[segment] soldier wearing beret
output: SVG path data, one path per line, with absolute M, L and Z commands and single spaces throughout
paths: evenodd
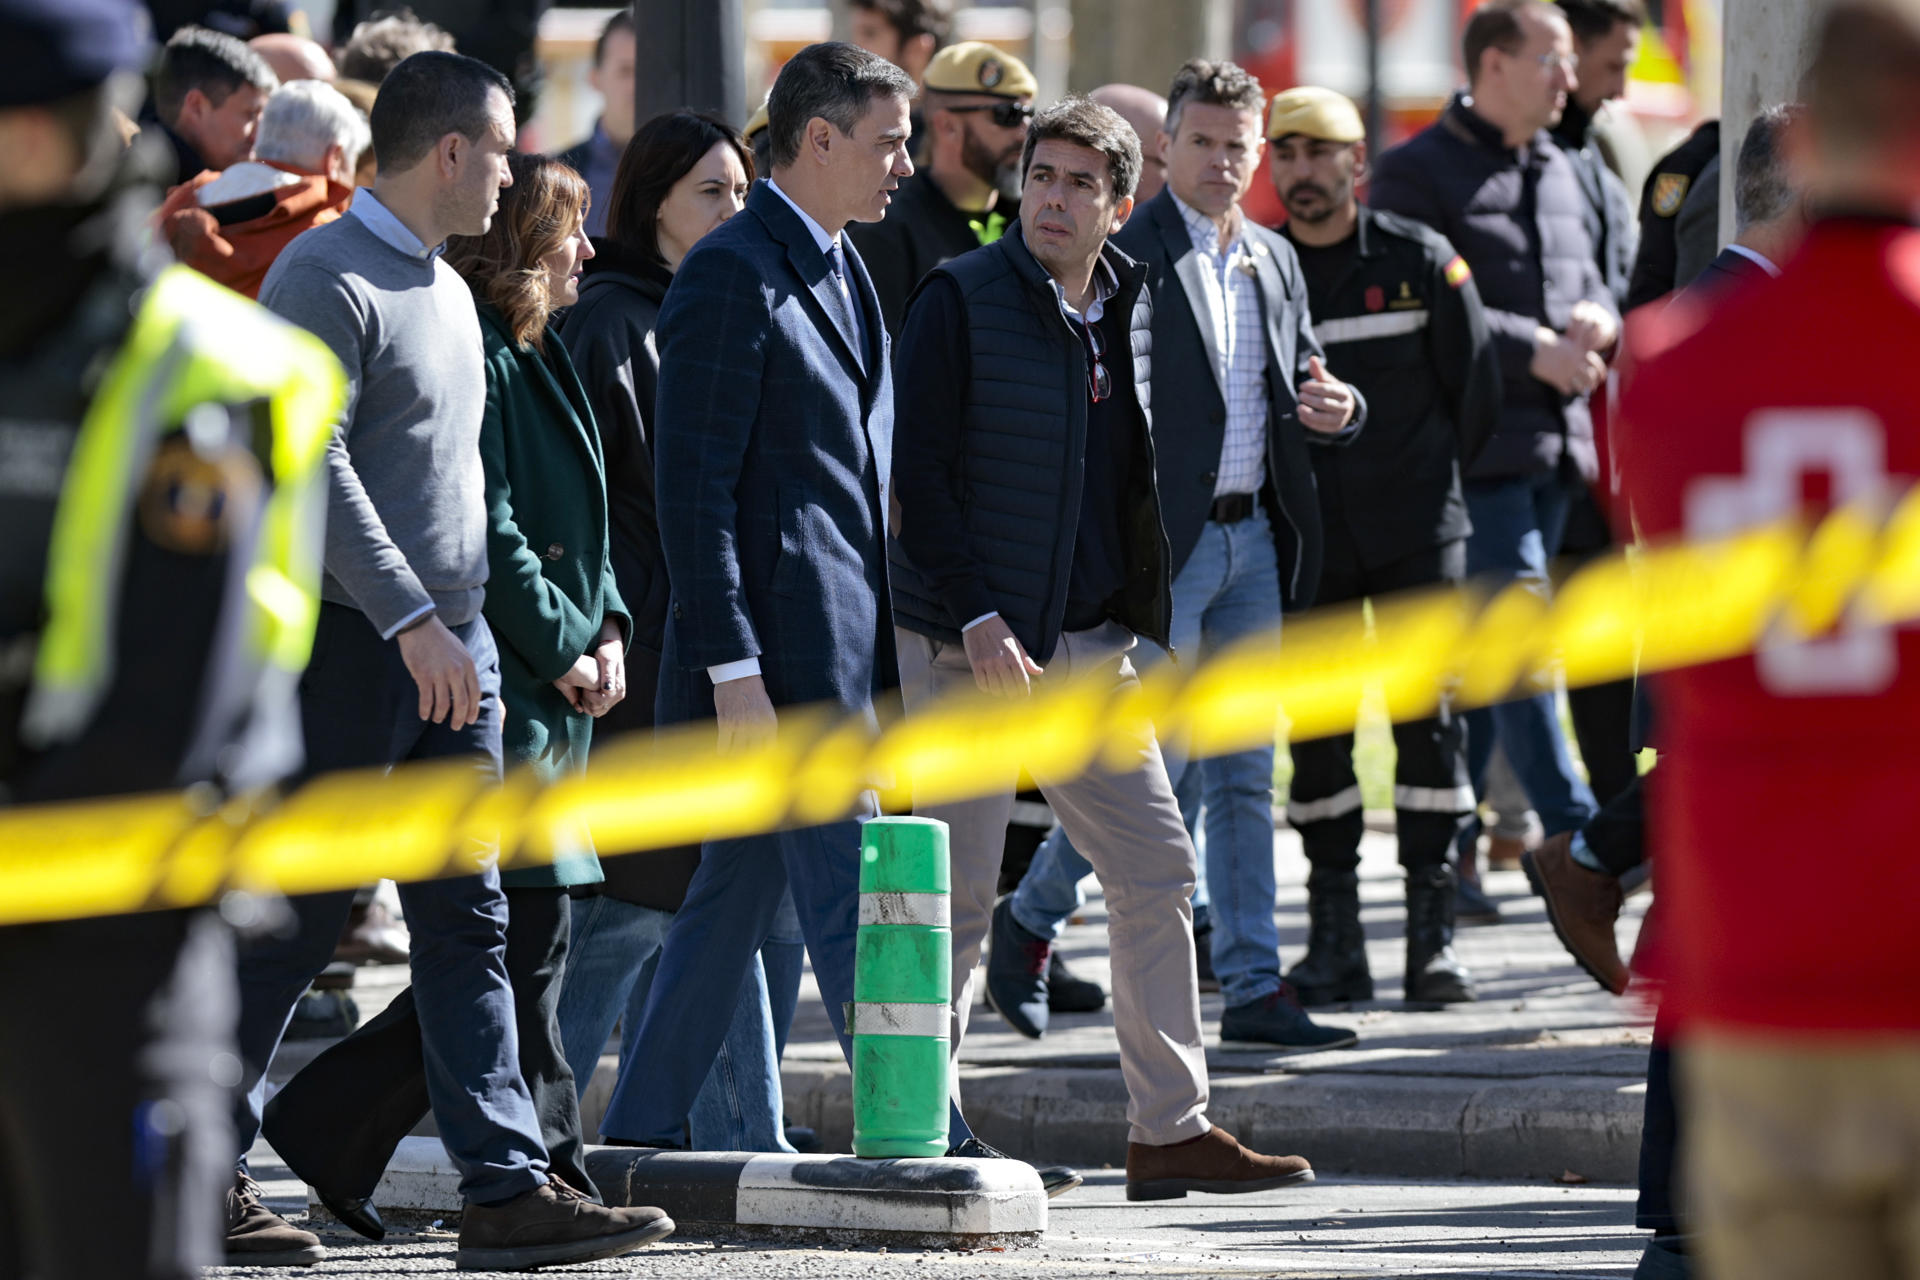
M 889 334 L 898 335 L 910 293 L 929 269 L 996 239 L 1017 216 L 1020 157 L 1038 85 L 1023 62 L 989 43 L 965 42 L 942 49 L 927 66 L 921 105 L 929 136 L 918 172 L 899 186 L 885 220 L 851 225 L 849 231 L 872 277 Z

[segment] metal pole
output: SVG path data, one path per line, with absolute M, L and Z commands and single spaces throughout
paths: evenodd
M 1376 155 L 1385 145 L 1384 97 L 1381 81 L 1381 0 L 1364 0 L 1365 43 L 1365 121 L 1370 151 Z
M 641 0 L 636 6 L 636 23 L 646 36 L 637 42 L 635 87 L 636 121 L 643 122 L 661 113 L 685 107 L 717 111 L 737 127 L 744 125 L 748 111 L 745 86 L 745 44 L 742 0 Z

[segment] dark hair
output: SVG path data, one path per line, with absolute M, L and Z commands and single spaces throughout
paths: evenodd
M 381 85 L 370 117 L 373 145 L 383 170 L 398 172 L 413 168 L 447 133 L 456 133 L 476 142 L 490 126 L 487 112 L 490 92 L 498 90 L 511 105 L 515 97 L 511 83 L 500 72 L 475 59 L 451 52 L 431 51 L 411 55 L 394 68 Z
M 1081 94 L 1064 98 L 1038 114 L 1029 126 L 1021 161 L 1022 180 L 1029 171 L 1037 144 L 1048 139 L 1061 140 L 1094 149 L 1106 156 L 1113 188 L 1118 198 L 1130 198 L 1137 188 L 1143 162 L 1139 141 L 1132 127 L 1116 112 Z
M 825 119 L 843 134 L 851 134 L 876 97 L 883 95 L 911 100 L 917 90 L 913 80 L 897 66 L 851 43 L 825 42 L 802 47 L 781 69 L 768 98 L 770 153 L 774 167 L 788 166 L 799 158 L 807 124 L 814 118 Z
M 355 26 L 339 56 L 338 72 L 341 77 L 360 80 L 379 86 L 398 65 L 414 54 L 425 51 L 452 52 L 455 48 L 454 36 L 435 24 L 418 19 L 409 7 L 390 10 L 379 10 Z
M 606 22 L 595 42 L 593 63 L 596 68 L 604 62 L 607 47 L 612 37 L 621 32 L 635 35 L 635 23 L 631 7 L 618 10 Z
M 1566 18 L 1577 41 L 1584 43 L 1609 37 L 1619 25 L 1628 24 L 1637 29 L 1646 23 L 1646 12 L 1641 0 L 1553 0 Z
M 477 299 L 493 304 L 502 314 L 516 344 L 544 351 L 544 335 L 553 307 L 543 260 L 581 227 L 591 194 L 584 180 L 570 166 L 550 157 L 517 152 L 508 158 L 513 184 L 501 191 L 499 207 L 487 231 L 479 236 L 449 236 L 444 259 L 465 279 Z
M 1265 94 L 1260 82 L 1235 63 L 1195 58 L 1183 65 L 1176 74 L 1167 95 L 1169 103 L 1165 127 L 1169 135 L 1177 134 L 1181 108 L 1189 101 L 1261 114 L 1265 105 Z
M 1754 225 L 1768 223 L 1782 215 L 1793 203 L 1797 194 L 1790 179 L 1782 142 L 1789 127 L 1806 113 L 1805 107 L 1790 104 L 1766 107 L 1755 116 L 1745 133 L 1736 161 L 1734 195 L 1736 230 L 1741 232 Z
M 657 224 L 660 207 L 671 190 L 714 146 L 724 143 L 733 148 L 751 182 L 756 172 L 753 158 L 738 132 L 718 116 L 684 109 L 655 116 L 639 128 L 624 149 L 618 164 L 607 210 L 607 237 L 654 263 L 665 264 L 658 245 Z
M 1470 15 L 1462 36 L 1462 54 L 1465 71 L 1470 85 L 1477 80 L 1483 55 L 1490 48 L 1512 55 L 1525 44 L 1526 34 L 1521 25 L 1520 13 L 1531 9 L 1559 13 L 1555 6 L 1545 0 L 1488 0 Z
M 1920 139 L 1920 20 L 1888 4 L 1844 0 L 1830 8 L 1819 23 L 1815 53 L 1804 81 L 1809 123 L 1817 146 L 1824 155 L 1850 160 L 1871 156 L 1896 145 L 1913 152 Z
M 170 125 L 177 121 L 188 91 L 199 89 L 217 108 L 234 92 L 248 84 L 263 93 L 271 93 L 278 85 L 278 79 L 261 56 L 235 37 L 199 26 L 186 26 L 178 30 L 165 44 L 154 75 L 154 105 L 162 121 Z
M 950 7 L 946 0 L 850 0 L 849 7 L 879 14 L 893 27 L 902 42 L 923 35 L 932 35 L 936 49 L 947 42 L 951 23 Z

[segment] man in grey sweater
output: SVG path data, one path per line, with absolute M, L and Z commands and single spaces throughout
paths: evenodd
M 497 206 L 515 133 L 509 82 L 479 61 L 435 51 L 407 59 L 386 80 L 371 120 L 380 175 L 341 219 L 296 238 L 265 278 L 260 301 L 323 339 L 348 371 L 348 403 L 329 447 L 329 505 L 321 615 L 300 698 L 311 773 L 458 756 L 492 779 L 502 771 L 499 656 L 481 612 L 488 569 L 479 435 L 486 393 L 480 332 L 470 291 L 439 254 L 448 234 L 483 234 Z M 551 1176 L 532 1099 L 520 1073 L 512 993 L 503 960 L 507 903 L 492 865 L 478 874 L 403 886 L 427 1090 L 443 1143 L 461 1171 L 464 1212 L 457 1259 L 461 1268 L 514 1269 L 614 1256 L 667 1234 L 673 1223 L 657 1210 L 601 1208 Z M 245 1152 L 260 1131 L 265 1074 L 296 999 L 328 961 L 352 900 L 350 891 L 296 898 L 297 933 L 258 941 L 241 958 L 241 1033 L 246 1088 L 236 1112 L 242 1171 L 227 1223 L 230 1263 L 304 1265 L 321 1256 L 318 1240 L 267 1211 L 245 1171 Z M 350 1227 L 377 1239 L 383 1228 L 364 1187 L 328 1186 L 325 1152 L 281 1153 Z

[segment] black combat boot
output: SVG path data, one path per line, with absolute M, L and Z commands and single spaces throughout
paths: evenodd
M 1360 918 L 1357 872 L 1351 871 L 1329 871 L 1316 868 L 1309 875 L 1309 934 L 1306 956 L 1285 975 L 1304 1006 L 1319 1006 L 1373 999 L 1374 991 Z
M 1407 870 L 1407 956 L 1404 994 L 1407 1004 L 1428 1005 L 1473 1002 L 1476 998 L 1471 976 L 1453 953 L 1455 871 L 1442 863 Z

